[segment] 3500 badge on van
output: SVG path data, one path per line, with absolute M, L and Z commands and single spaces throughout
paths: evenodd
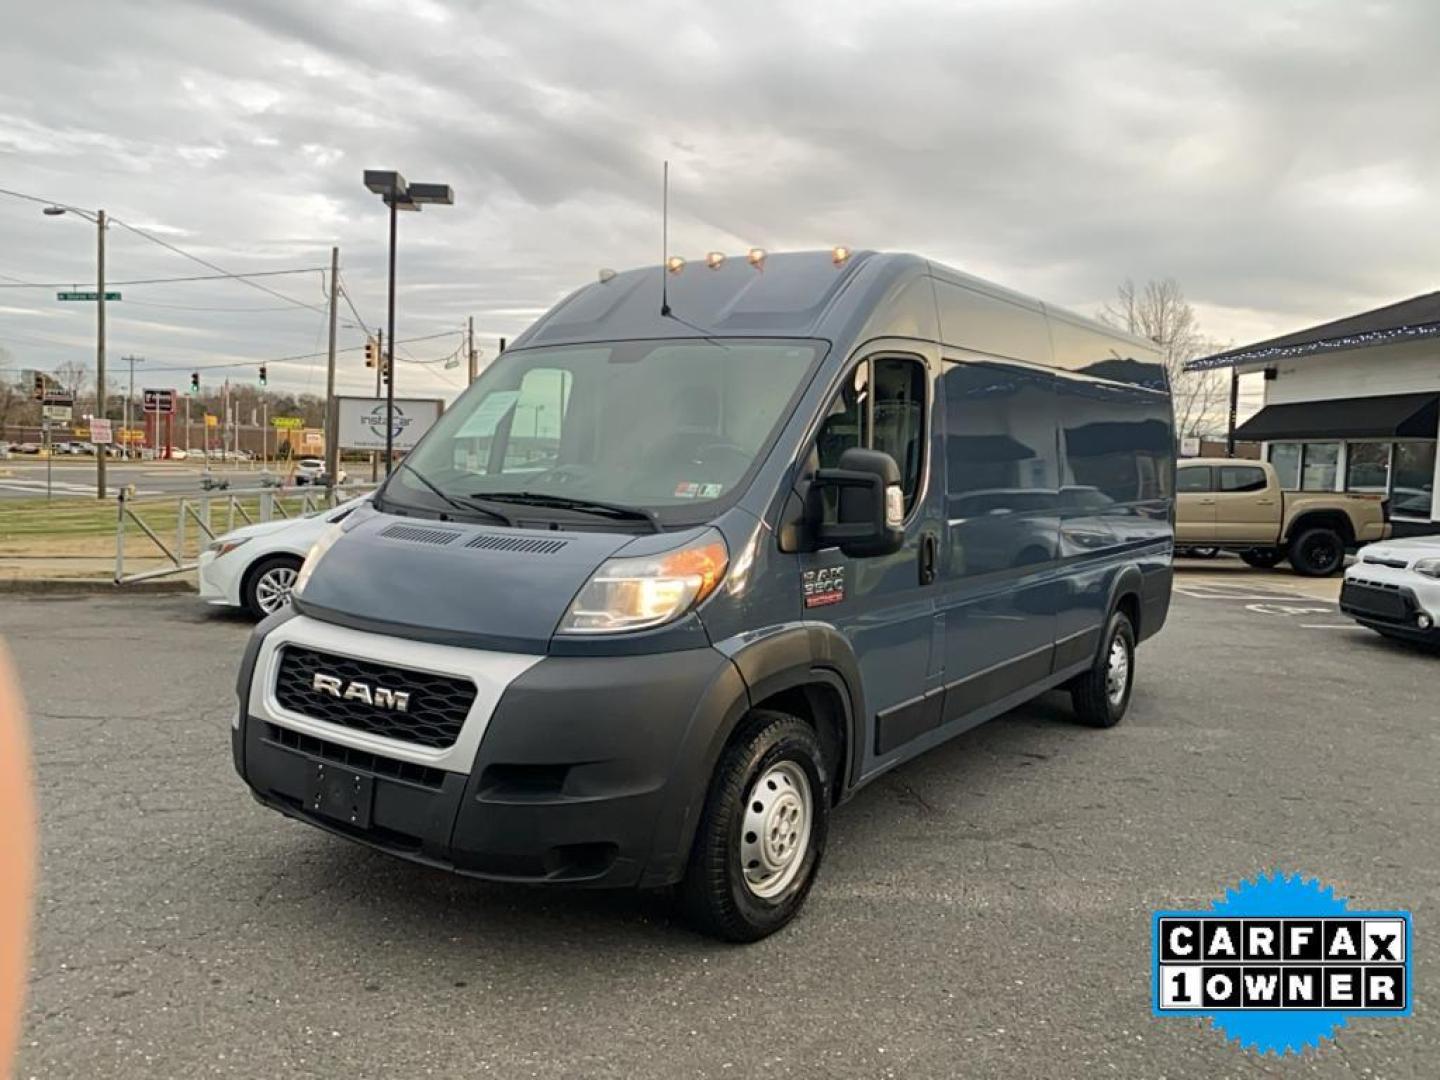
M 810 608 L 824 606 L 840 602 L 845 598 L 845 569 L 844 565 L 818 568 L 804 571 L 802 575 L 802 584 L 805 608 Z

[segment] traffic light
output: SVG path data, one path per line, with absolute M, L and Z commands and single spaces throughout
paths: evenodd
M 259 383 L 261 387 L 265 387 L 267 384 L 267 368 L 265 364 L 261 364 L 259 367 Z
M 35 371 L 33 375 L 34 380 L 33 385 L 33 396 L 34 400 L 40 401 L 44 399 L 46 388 L 46 377 L 43 372 Z
M 365 351 L 365 367 L 372 368 L 376 367 L 379 361 L 380 348 L 378 340 L 372 337 L 367 337 L 364 349 Z
M 191 379 L 190 394 L 198 394 L 200 389 L 200 376 L 198 372 L 192 372 Z

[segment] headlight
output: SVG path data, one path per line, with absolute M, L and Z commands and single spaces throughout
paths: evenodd
M 702 602 L 722 580 L 728 563 L 728 549 L 718 531 L 710 529 L 695 542 L 683 548 L 648 557 L 610 559 L 603 563 L 574 599 L 559 626 L 559 632 L 571 634 L 598 634 L 617 633 L 659 626 L 681 616 Z
M 303 592 L 319 561 L 341 536 L 344 530 L 339 523 L 331 523 L 324 531 L 310 549 L 292 587 L 292 595 L 297 595 Z
M 1418 573 L 1428 577 L 1440 579 L 1440 558 L 1427 558 L 1418 560 L 1411 568 Z
M 221 537 L 208 544 L 206 550 L 212 553 L 218 558 L 232 551 L 248 542 L 249 537 L 237 538 L 231 538 Z

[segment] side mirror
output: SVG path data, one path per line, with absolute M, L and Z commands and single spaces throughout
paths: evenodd
M 881 451 L 851 448 L 843 452 L 838 469 L 817 469 L 810 490 L 812 530 L 819 547 L 837 545 L 847 556 L 867 557 L 891 554 L 903 546 L 904 500 L 899 467 L 891 456 Z M 824 519 L 825 492 L 836 491 L 837 514 L 833 523 Z

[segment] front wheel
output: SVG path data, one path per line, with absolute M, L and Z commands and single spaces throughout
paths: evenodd
M 796 916 L 810 890 L 823 855 L 829 820 L 830 783 L 821 748 L 811 727 L 794 716 L 764 709 L 754 711 L 723 753 L 712 778 L 680 895 L 688 918 L 701 932 L 732 942 L 752 942 L 776 932 Z
M 1289 551 L 1289 560 L 1294 570 L 1303 577 L 1329 577 L 1343 570 L 1345 546 L 1343 539 L 1334 529 L 1319 526 L 1306 529 L 1293 539 Z
M 1089 726 L 1105 728 L 1117 725 L 1127 709 L 1133 685 L 1135 646 L 1134 631 L 1128 616 L 1117 610 L 1108 621 L 1102 646 L 1090 670 L 1081 675 L 1070 684 L 1073 707 L 1078 719 Z
M 263 559 L 247 572 L 241 592 L 242 602 L 251 615 L 258 619 L 263 618 L 289 604 L 292 590 L 301 565 L 301 560 L 293 556 L 281 555 Z

